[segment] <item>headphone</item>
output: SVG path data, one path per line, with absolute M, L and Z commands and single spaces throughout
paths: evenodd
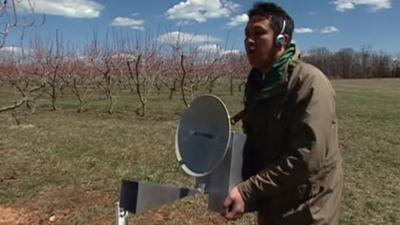
M 283 20 L 282 27 L 281 31 L 280 32 L 277 36 L 275 42 L 276 47 L 281 47 L 285 45 L 286 43 L 286 39 L 284 35 L 284 33 L 286 26 L 286 20 Z

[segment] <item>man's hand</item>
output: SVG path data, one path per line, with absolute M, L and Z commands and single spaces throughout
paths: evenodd
M 245 203 L 237 187 L 234 187 L 224 201 L 223 206 L 226 211 L 224 217 L 230 220 L 236 219 L 239 216 L 244 213 L 245 209 Z

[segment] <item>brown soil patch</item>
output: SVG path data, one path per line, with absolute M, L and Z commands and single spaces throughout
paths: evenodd
M 0 225 L 23 225 L 27 224 L 36 225 L 43 224 L 43 220 L 40 217 L 39 213 L 36 211 L 30 211 L 26 209 L 18 209 L 10 207 L 0 207 Z
M 8 206 L 0 206 L 0 225 L 46 225 L 69 224 L 114 224 L 115 222 L 114 206 L 111 199 L 108 198 L 106 194 L 95 191 L 81 191 L 78 189 L 70 187 L 65 187 L 61 189 L 46 188 L 39 192 L 38 195 L 29 201 L 16 203 Z M 98 211 L 97 208 L 107 209 L 108 210 Z

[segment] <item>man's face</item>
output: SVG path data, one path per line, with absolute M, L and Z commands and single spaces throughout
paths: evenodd
M 248 59 L 251 66 L 260 70 L 265 71 L 269 69 L 273 64 L 278 57 L 278 52 L 281 50 L 275 46 L 275 35 L 270 23 L 268 17 L 261 15 L 253 15 L 250 19 L 246 27 L 245 32 L 245 47 Z

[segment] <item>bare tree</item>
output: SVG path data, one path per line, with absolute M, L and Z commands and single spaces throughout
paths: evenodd
M 14 88 L 15 92 L 15 102 L 7 106 L 0 107 L 0 112 L 2 112 L 14 110 L 24 105 L 32 112 L 35 112 L 36 101 L 43 93 L 45 85 L 37 75 L 31 65 L 27 63 L 21 65 L 15 58 L 11 58 L 5 59 L 4 57 L 1 63 L 0 61 L 0 81 L 7 83 Z
M 236 82 L 238 86 L 238 91 L 241 92 L 247 78 L 247 76 L 250 70 L 251 69 L 246 56 L 243 54 L 230 54 L 225 57 L 223 66 L 222 66 L 221 70 L 228 74 L 229 82 L 229 91 L 230 95 L 234 95 L 234 86 Z
M 188 70 L 186 65 L 185 67 L 185 61 L 188 61 L 186 56 L 182 54 L 180 57 L 180 64 L 181 68 L 180 79 L 180 89 L 183 102 L 186 107 L 189 106 L 189 100 L 188 102 L 185 86 L 186 88 L 186 81 L 188 74 Z M 192 91 L 191 87 L 189 90 L 190 91 Z
M 392 57 L 391 57 L 386 53 L 382 51 L 375 53 L 372 56 L 372 64 L 373 62 L 372 73 L 373 77 L 387 77 L 391 75 L 391 71 Z
M 80 113 L 84 111 L 89 99 L 93 93 L 94 81 L 95 77 L 94 75 L 95 69 L 91 62 L 92 57 L 91 59 L 90 55 L 86 55 L 83 57 L 77 57 L 75 49 L 69 49 L 65 62 L 63 66 L 65 68 L 63 69 L 64 73 L 61 77 L 63 81 L 71 91 L 77 99 L 79 103 L 78 107 L 77 112 Z
M 180 52 L 179 48 L 172 48 L 172 52 L 161 52 L 160 50 L 160 72 L 158 76 L 158 80 L 160 81 L 162 85 L 166 87 L 169 91 L 168 100 L 172 100 L 175 93 L 177 92 L 179 80 L 179 76 L 181 69 L 180 60 L 181 60 L 180 56 Z
M 114 74 L 113 68 L 112 53 L 107 51 L 102 53 L 102 55 L 98 62 L 94 63 L 95 67 L 100 74 L 101 78 L 97 83 L 99 87 L 103 90 L 106 95 L 106 98 L 109 100 L 108 113 L 112 114 L 114 111 L 114 102 L 115 104 L 113 91 L 114 81 L 113 72 Z
M 173 97 L 177 90 L 177 86 L 179 78 L 178 76 L 180 69 L 179 65 L 177 62 L 179 59 L 179 57 L 173 57 L 171 54 L 170 56 L 166 55 L 160 55 L 161 59 L 160 69 L 160 73 L 158 77 L 158 81 L 160 81 L 162 85 L 166 87 L 167 88 L 169 92 L 168 99 L 172 101 Z
M 191 95 L 193 96 L 195 91 L 199 90 L 202 87 L 206 87 L 209 93 L 212 93 L 216 82 L 220 78 L 225 75 L 221 69 L 220 71 L 220 66 L 222 63 L 223 54 L 222 56 L 219 51 L 200 52 L 197 48 L 192 56 L 193 62 L 193 66 L 191 74 L 188 78 L 191 89 L 190 90 Z
M 101 45 L 95 33 L 90 48 L 91 55 L 93 58 L 92 63 L 98 74 L 98 78 L 96 82 L 97 86 L 101 88 L 105 94 L 109 102 L 107 112 L 110 114 L 114 113 L 115 98 L 114 93 L 114 87 L 119 77 L 118 78 L 117 73 L 121 71 L 118 69 L 122 62 L 120 60 L 118 56 L 118 48 L 117 50 L 118 43 L 114 42 L 109 38 L 109 34 L 107 32 L 106 38 Z
M 360 68 L 358 69 L 359 77 L 366 78 L 367 78 L 371 77 L 372 65 L 372 57 L 371 59 L 372 53 L 371 48 L 368 46 L 363 46 L 361 49 L 361 50 L 358 55 L 359 60 L 359 64 Z
M 179 78 L 179 85 L 182 98 L 183 102 L 185 106 L 189 106 L 189 102 L 193 99 L 195 91 L 199 89 L 200 86 L 205 86 L 212 76 L 214 71 L 216 62 L 218 62 L 218 58 L 212 59 L 203 58 L 199 57 L 199 52 L 196 48 L 190 50 L 186 53 L 181 53 L 179 63 L 180 67 Z
M 146 33 L 143 39 L 138 35 L 134 38 L 129 38 L 129 56 L 132 56 L 126 58 L 126 65 L 129 79 L 135 86 L 135 90 L 140 103 L 140 107 L 136 111 L 137 114 L 141 116 L 145 116 L 147 109 L 148 97 L 150 93 L 154 83 L 156 77 L 160 77 L 163 61 L 161 56 L 160 58 L 160 50 L 156 42 L 152 42 L 151 34 Z
M 39 37 L 35 37 L 31 44 L 32 48 L 32 52 L 31 56 L 36 63 L 37 63 L 39 67 L 39 73 L 41 74 L 47 85 L 47 93 L 51 100 L 51 109 L 56 111 L 57 107 L 56 106 L 57 100 L 60 94 L 60 91 L 62 84 L 60 76 L 64 72 L 62 71 L 65 58 L 65 46 L 62 38 L 59 38 L 58 32 L 56 31 L 55 39 L 53 40 L 49 38 L 45 41 Z
M 34 9 L 33 5 L 31 0 L 2 0 L 0 3 L 0 27 L 0 43 L 0 49 L 5 45 L 6 39 L 12 28 L 20 27 L 24 28 L 33 26 L 35 24 Z M 21 14 L 21 10 L 18 9 L 23 7 L 22 6 L 26 9 L 25 14 Z M 43 20 L 42 24 L 44 22 L 44 18 Z
M 35 84 L 36 79 L 32 79 L 27 71 L 24 71 L 25 67 L 31 66 L 24 61 L 22 65 L 18 62 L 13 63 L 10 61 L 6 62 L 2 61 L 2 67 L 0 78 L 3 82 L 7 82 L 13 87 L 20 96 L 18 100 L 16 99 L 14 104 L 9 106 L 1 107 L 0 112 L 3 112 L 16 109 L 25 103 L 28 108 L 30 108 L 31 112 L 34 112 L 36 99 L 40 97 L 43 93 L 37 94 L 38 90 L 44 90 L 45 85 L 39 81 L 40 85 Z M 0 49 L 4 47 L 7 37 L 12 29 L 18 27 L 22 28 L 21 44 L 23 41 L 24 32 L 25 28 L 33 26 L 35 24 L 34 9 L 31 0 L 2 0 L 0 3 Z M 23 5 L 24 5 L 25 11 L 17 9 Z M 23 56 L 24 50 L 21 48 Z M 20 59 L 21 62 L 26 59 Z M 6 59 L 3 55 L 2 59 Z M 43 24 L 44 22 L 44 16 L 43 18 Z M 33 87 L 32 85 L 37 85 Z
M 326 74 L 332 75 L 336 75 L 332 68 L 332 53 L 325 47 L 319 47 L 317 48 L 313 48 L 308 51 L 305 57 L 306 60 L 314 65 L 320 69 Z

